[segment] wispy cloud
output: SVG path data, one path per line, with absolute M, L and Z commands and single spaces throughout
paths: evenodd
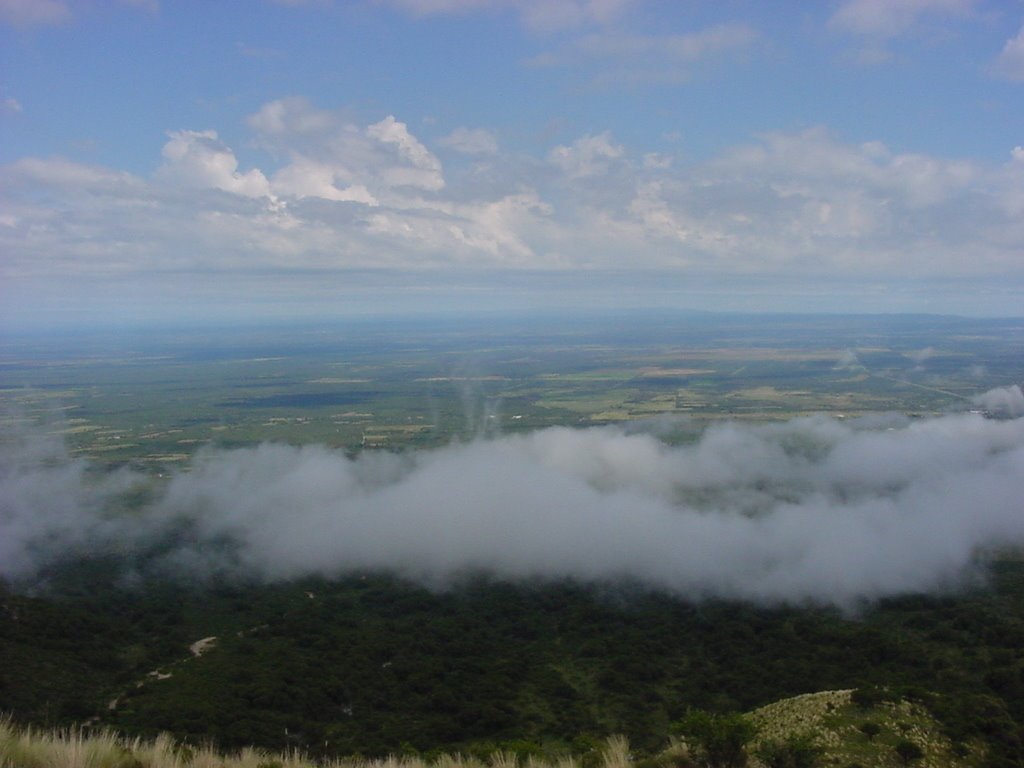
M 898 49 L 894 47 L 897 38 L 928 33 L 936 39 L 946 37 L 953 25 L 977 17 L 981 0 L 847 0 L 833 13 L 828 22 L 828 28 L 854 36 L 858 47 L 844 58 L 862 67 L 873 67 L 890 63 L 898 58 Z
M 586 135 L 576 140 L 570 145 L 558 146 L 551 150 L 548 156 L 549 162 L 565 173 L 569 179 L 581 179 L 605 173 L 608 169 L 610 163 L 624 155 L 623 146 L 613 143 L 609 131 L 594 136 Z
M 0 0 L 0 22 L 19 27 L 43 26 L 48 25 L 61 24 L 71 20 L 73 16 L 71 9 L 68 3 L 61 0 Z
M 296 7 L 305 6 L 317 6 L 326 7 L 332 4 L 333 0 L 270 0 L 272 2 L 279 5 Z
M 235 47 L 241 55 L 249 58 L 266 60 L 285 59 L 285 53 L 281 50 L 276 48 L 264 46 L 256 46 L 238 42 Z
M 606 25 L 621 18 L 630 6 L 639 4 L 640 0 L 376 0 L 381 3 L 393 6 L 419 17 L 446 14 L 463 14 L 484 11 L 507 11 L 517 14 L 522 24 L 529 30 L 544 34 L 591 25 Z
M 538 54 L 524 62 L 527 66 L 539 68 L 569 67 L 591 72 L 592 85 L 597 86 L 675 85 L 690 82 L 697 66 L 703 62 L 747 54 L 761 38 L 760 32 L 749 25 L 741 23 L 727 23 L 688 33 L 653 35 L 637 35 L 611 30 L 588 34 L 570 41 L 555 49 Z
M 1016 36 L 1008 40 L 993 65 L 993 72 L 998 76 L 1017 82 L 1024 82 L 1024 28 L 1023 26 Z
M 590 35 L 580 39 L 573 44 L 579 51 L 587 55 L 599 57 L 632 58 L 652 55 L 684 62 L 692 62 L 723 52 L 745 48 L 758 39 L 759 33 L 751 26 L 739 23 L 716 25 L 693 33 L 662 35 L 618 35 L 612 34 Z
M 119 0 L 117 1 L 126 6 L 140 8 L 151 13 L 158 13 L 160 10 L 160 0 Z
M 925 20 L 934 19 L 963 19 L 971 16 L 978 5 L 978 0 L 847 0 L 835 11 L 829 22 L 830 26 L 856 34 L 882 38 L 890 38 L 906 33 Z
M 460 153 L 472 155 L 492 155 L 498 152 L 498 144 L 493 134 L 483 129 L 471 129 L 464 127 L 458 127 L 454 131 L 438 140 L 439 144 Z
M 88 4 L 71 2 L 67 0 L 0 0 L 0 23 L 23 28 L 64 24 L 75 19 L 76 15 L 75 11 L 92 10 Z M 115 4 L 130 8 L 137 8 L 155 14 L 160 11 L 160 0 L 115 0 Z

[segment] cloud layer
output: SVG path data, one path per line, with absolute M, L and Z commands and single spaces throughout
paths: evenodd
M 1024 544 L 1024 420 L 999 421 L 966 414 L 916 421 L 893 416 L 849 424 L 820 417 L 759 426 L 724 423 L 710 427 L 696 444 L 672 446 L 645 430 L 557 428 L 402 455 L 370 452 L 353 459 L 323 447 L 265 444 L 250 449 L 205 451 L 157 492 L 143 510 L 129 514 L 112 510 L 116 498 L 144 479 L 124 473 L 95 477 L 84 461 L 69 458 L 58 441 L 29 431 L 3 445 L 0 461 L 0 574 L 13 579 L 34 579 L 46 565 L 68 555 L 103 551 L 140 552 L 159 543 L 162 567 L 186 573 L 234 573 L 273 579 L 384 568 L 437 585 L 468 572 L 487 571 L 504 578 L 566 577 L 599 582 L 625 578 L 692 599 L 713 596 L 760 601 L 807 601 L 852 606 L 864 599 L 950 587 L 975 574 L 981 549 Z
M 482 129 L 462 128 L 435 141 L 452 166 L 393 114 L 363 125 L 294 97 L 267 102 L 247 120 L 255 146 L 277 161 L 264 169 L 247 163 L 211 129 L 169 131 L 160 164 L 149 178 L 105 167 L 85 165 L 58 157 L 24 158 L 0 169 L 8 200 L 0 227 L 0 244 L 6 256 L 0 269 L 7 280 L 175 271 L 276 269 L 290 272 L 376 268 L 595 269 L 669 270 L 688 275 L 860 278 L 928 275 L 930 279 L 1018 277 L 1024 232 L 1024 163 L 1015 149 L 1001 167 L 893 151 L 880 143 L 844 144 L 823 128 L 767 135 L 700 164 L 627 147 L 607 131 L 552 146 L 539 157 L 496 156 L 497 137 Z

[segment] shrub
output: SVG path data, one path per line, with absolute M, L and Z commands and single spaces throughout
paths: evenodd
M 874 738 L 881 733 L 882 729 L 879 724 L 872 721 L 867 721 L 859 726 L 859 730 L 867 737 L 868 741 L 873 741 Z
M 818 763 L 823 751 L 813 740 L 810 736 L 804 735 L 798 736 L 794 735 L 782 741 L 767 741 L 761 744 L 756 751 L 757 757 L 770 768 L 814 768 Z
M 913 761 L 921 759 L 924 755 L 924 753 L 920 746 L 909 740 L 902 740 L 895 745 L 894 749 L 903 764 L 908 765 Z
M 875 686 L 856 688 L 851 694 L 851 701 L 858 707 L 865 710 L 874 708 L 888 700 L 888 696 L 882 689 Z
M 721 714 L 710 713 L 702 710 L 692 710 L 676 725 L 676 730 L 703 753 L 704 758 L 710 768 L 743 768 L 747 763 L 746 747 L 756 733 L 756 726 L 739 713 Z

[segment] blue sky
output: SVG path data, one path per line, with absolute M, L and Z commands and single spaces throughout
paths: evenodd
M 1024 3 L 1011 0 L 839 0 L 812 3 L 675 0 L 237 0 L 0 0 L 0 321 L 19 326 L 193 318 L 229 319 L 441 309 L 636 306 L 718 309 L 1024 314 Z

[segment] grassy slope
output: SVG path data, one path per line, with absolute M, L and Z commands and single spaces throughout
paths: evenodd
M 815 743 L 825 749 L 821 765 L 897 766 L 902 764 L 893 748 L 901 741 L 909 740 L 921 748 L 925 755 L 913 764 L 922 768 L 966 768 L 979 765 L 983 750 L 977 743 L 957 750 L 934 717 L 923 707 L 905 700 L 880 703 L 876 706 L 864 708 L 852 703 L 849 689 L 808 694 L 786 699 L 764 706 L 751 713 L 751 719 L 758 725 L 758 734 L 753 746 L 769 740 L 783 741 L 789 736 L 810 735 Z M 867 723 L 875 723 L 879 728 L 878 734 L 869 738 L 860 728 Z M 761 763 L 755 759 L 752 764 L 757 766 Z

